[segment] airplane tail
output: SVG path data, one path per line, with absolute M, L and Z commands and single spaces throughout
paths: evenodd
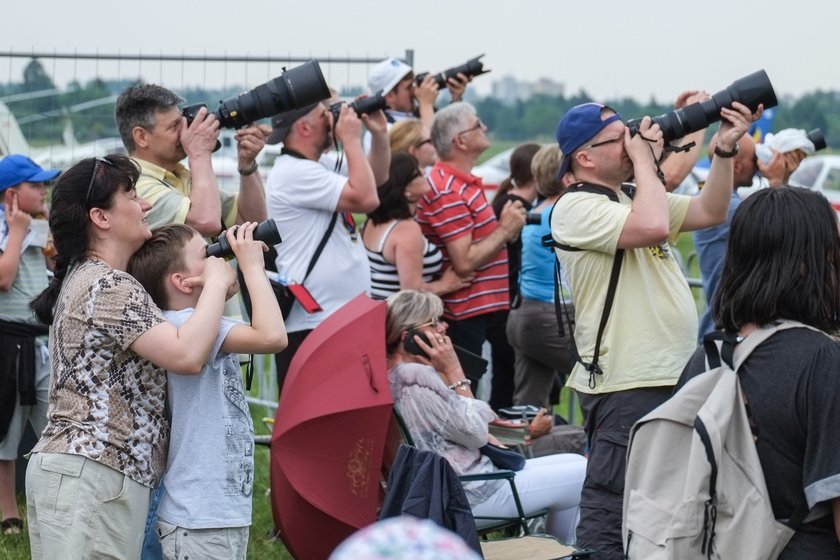
M 32 152 L 31 148 L 24 136 L 17 120 L 6 104 L 0 101 L 0 157 L 15 153 L 27 155 L 31 156 Z

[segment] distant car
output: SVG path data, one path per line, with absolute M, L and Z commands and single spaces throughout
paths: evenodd
M 805 158 L 789 179 L 789 184 L 809 188 L 823 193 L 830 202 L 836 211 L 840 212 L 840 155 L 820 155 Z

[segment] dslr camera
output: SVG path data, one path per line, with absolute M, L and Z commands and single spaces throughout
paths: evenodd
M 213 112 L 222 127 L 234 129 L 241 128 L 261 119 L 327 99 L 331 95 L 317 60 L 312 60 L 292 69 L 284 72 L 279 76 L 237 96 L 221 101 L 218 108 Z M 204 102 L 183 107 L 182 113 L 189 125 L 196 116 L 200 108 L 207 106 Z

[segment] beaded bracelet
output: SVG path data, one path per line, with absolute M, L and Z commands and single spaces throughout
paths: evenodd
M 470 380 L 465 378 L 448 385 L 448 389 L 455 390 L 463 386 L 468 386 L 472 385 Z

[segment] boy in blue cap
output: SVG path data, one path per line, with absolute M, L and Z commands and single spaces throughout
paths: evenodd
M 28 421 L 38 436 L 46 424 L 47 400 L 50 370 L 47 349 L 47 327 L 38 322 L 27 305 L 48 285 L 47 264 L 50 246 L 46 216 L 46 182 L 54 180 L 59 174 L 59 170 L 44 170 L 28 157 L 15 154 L 0 160 L 0 276 L 0 511 L 2 518 L 0 529 L 4 535 L 21 533 L 23 525 L 15 500 L 15 464 L 21 439 Z

